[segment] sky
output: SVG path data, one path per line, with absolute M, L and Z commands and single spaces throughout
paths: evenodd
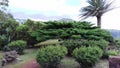
M 88 5 L 86 1 L 87 0 L 8 0 L 10 1 L 9 4 L 9 12 L 12 13 L 15 18 L 24 19 L 28 19 L 28 18 L 30 19 L 44 21 L 52 20 L 56 20 L 64 18 L 68 18 L 78 21 L 80 20 L 79 15 L 81 12 L 78 11 L 81 9 L 81 8 L 86 6 L 87 5 Z M 120 30 L 120 8 L 116 8 L 118 9 L 115 9 L 106 13 L 102 16 L 102 28 L 107 29 L 116 29 Z M 96 18 L 94 17 L 92 17 L 87 19 L 84 21 L 88 21 L 94 23 L 96 26 Z M 120 0 L 115 0 L 114 4 L 112 5 L 115 6 L 120 6 Z

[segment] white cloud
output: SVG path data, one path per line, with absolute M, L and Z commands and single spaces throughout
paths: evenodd
M 104 28 L 113 29 L 120 29 L 120 9 L 115 9 L 105 14 L 104 15 L 102 19 L 102 23 L 103 23 L 102 27 Z
M 119 29 L 120 31 L 120 8 L 116 8 L 115 9 L 106 13 L 102 16 L 102 28 L 107 29 Z M 119 6 L 120 7 L 120 0 L 111 0 L 114 1 L 113 6 L 114 7 L 118 7 Z M 91 17 L 93 18 L 89 18 L 85 20 L 88 21 L 93 22 L 96 26 L 96 23 L 97 21 L 95 17 Z M 108 0 L 108 1 L 109 1 L 110 0 Z
M 75 6 L 71 5 L 67 5 L 66 2 L 70 0 L 10 0 L 10 7 L 14 7 L 15 8 L 11 9 L 12 12 L 16 12 L 15 9 L 20 9 L 22 10 L 18 12 L 22 12 L 27 14 L 26 15 L 30 13 L 31 14 L 30 12 L 32 12 L 32 14 L 42 14 L 50 18 L 50 17 L 57 16 L 61 17 L 64 16 L 62 17 L 66 16 L 73 19 L 78 20 L 79 20 L 78 15 L 80 14 L 79 10 L 80 8 L 85 6 L 87 5 L 86 0 L 80 0 L 81 3 L 79 5 Z M 109 29 L 120 29 L 120 9 L 117 9 L 113 10 L 104 14 L 102 18 L 102 28 Z M 96 24 L 96 18 L 91 18 L 87 19 L 87 21 L 90 21 Z M 120 0 L 116 0 L 114 4 L 114 6 L 120 6 Z M 34 11 L 34 12 L 31 11 L 35 10 Z M 28 16 L 30 16 L 29 14 Z
M 54 12 L 59 14 L 57 15 L 62 15 L 67 14 L 65 15 L 70 14 L 72 14 L 73 12 L 73 14 L 77 12 L 79 10 L 76 10 L 80 7 L 78 6 L 79 7 L 67 6 L 66 4 L 66 0 L 33 0 L 35 1 L 31 0 L 16 0 L 18 1 L 14 0 L 10 0 L 10 6 L 13 7 L 11 6 L 18 8 L 29 10 L 33 10 L 43 12 L 47 14 L 47 12 Z
M 51 16 L 49 17 L 54 16 L 59 16 L 59 17 L 63 16 L 63 19 L 65 17 L 66 19 L 66 16 L 70 18 L 74 18 L 74 19 L 78 17 L 79 13 L 79 11 L 80 7 L 84 5 L 86 3 L 82 3 L 85 2 L 86 1 L 81 0 L 84 1 L 78 6 L 68 5 L 66 4 L 67 0 L 33 0 L 35 1 L 31 0 L 16 0 L 18 1 L 14 0 L 10 0 L 10 6 L 12 9 L 10 10 L 14 13 L 16 13 L 17 9 L 19 9 L 18 13 L 19 12 L 20 12 L 28 14 L 42 14 L 46 16 Z

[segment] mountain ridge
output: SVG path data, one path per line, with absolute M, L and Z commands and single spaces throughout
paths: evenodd
M 116 39 L 120 39 L 120 30 L 114 29 L 105 29 L 110 32 L 112 36 Z

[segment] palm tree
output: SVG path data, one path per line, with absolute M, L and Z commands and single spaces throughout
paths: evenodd
M 89 5 L 85 7 L 84 6 L 81 10 L 82 13 L 81 16 L 84 20 L 85 19 L 92 16 L 93 17 L 94 15 L 97 19 L 97 26 L 101 28 L 101 18 L 103 14 L 113 9 L 112 5 L 113 1 L 108 2 L 107 0 L 87 0 L 87 1 Z

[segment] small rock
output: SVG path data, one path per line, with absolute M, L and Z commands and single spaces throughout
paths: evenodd
M 120 56 L 110 56 L 109 59 L 109 68 L 120 68 Z

